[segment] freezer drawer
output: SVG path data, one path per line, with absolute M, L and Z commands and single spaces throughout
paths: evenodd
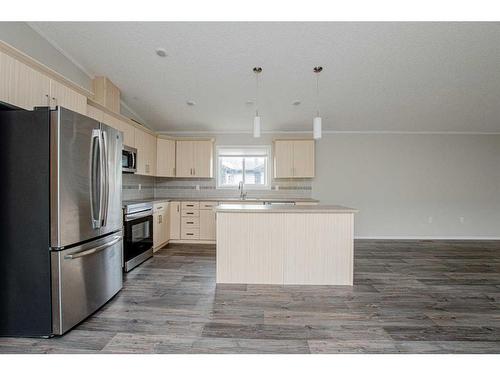
M 113 297 L 122 287 L 122 249 L 123 243 L 121 231 L 104 238 L 70 249 L 51 252 L 52 286 L 52 302 L 53 334 L 61 335 L 86 318 Z

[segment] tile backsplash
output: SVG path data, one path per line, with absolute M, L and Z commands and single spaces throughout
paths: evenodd
M 238 189 L 216 189 L 216 179 L 182 179 L 156 178 L 155 185 L 155 197 L 161 198 L 168 197 L 210 198 L 231 198 L 240 196 Z M 271 190 L 255 190 L 245 189 L 249 197 L 276 198 L 311 198 L 311 180 L 303 179 L 305 180 L 273 180 Z
M 155 177 L 149 176 L 144 176 L 133 174 L 122 174 L 122 198 L 124 201 L 128 200 L 145 199 L 154 198 Z
M 139 199 L 180 197 L 193 198 L 232 198 L 240 196 L 238 190 L 228 189 L 216 189 L 216 179 L 165 178 L 127 174 L 123 174 L 122 183 L 122 188 L 123 200 L 132 200 Z M 253 190 L 245 189 L 249 197 L 264 198 L 311 198 L 312 187 L 310 179 L 284 180 L 273 180 L 271 190 Z

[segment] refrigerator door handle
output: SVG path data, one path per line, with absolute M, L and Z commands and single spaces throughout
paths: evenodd
M 79 252 L 74 254 L 66 255 L 65 254 L 64 259 L 75 259 L 94 254 L 112 246 L 121 240 L 123 238 L 120 236 L 115 236 L 114 239 L 107 243 L 97 247 L 87 250 Z
M 100 129 L 93 129 L 91 138 L 90 155 L 90 168 L 89 172 L 90 176 L 90 203 L 91 219 L 93 228 L 97 229 L 101 227 L 101 211 L 102 189 L 102 182 L 100 180 L 99 191 L 99 198 L 97 195 L 96 183 L 98 178 L 102 181 L 101 175 L 100 159 L 102 159 Z M 95 207 L 96 201 L 99 202 L 99 208 Z M 99 168 L 99 175 L 97 172 L 97 168 Z
M 109 197 L 109 170 L 108 157 L 109 159 L 108 150 L 108 142 L 107 135 L 106 131 L 101 130 L 101 135 L 103 147 L 103 151 L 101 161 L 102 159 L 102 164 L 101 173 L 103 177 L 100 182 L 103 183 L 103 188 L 104 192 L 103 195 L 102 226 L 106 226 L 107 222 L 108 215 Z

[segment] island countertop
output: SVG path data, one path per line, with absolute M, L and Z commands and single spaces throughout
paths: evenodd
M 305 213 L 357 213 L 359 210 L 338 205 L 310 205 L 306 206 L 294 205 L 272 205 L 234 204 L 222 204 L 215 207 L 215 212 L 232 213 Z

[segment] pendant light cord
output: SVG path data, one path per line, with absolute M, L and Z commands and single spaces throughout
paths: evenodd
M 256 104 L 255 102 L 256 108 L 256 116 L 258 116 L 258 101 L 259 83 L 259 73 L 257 72 L 255 73 L 256 79 Z

